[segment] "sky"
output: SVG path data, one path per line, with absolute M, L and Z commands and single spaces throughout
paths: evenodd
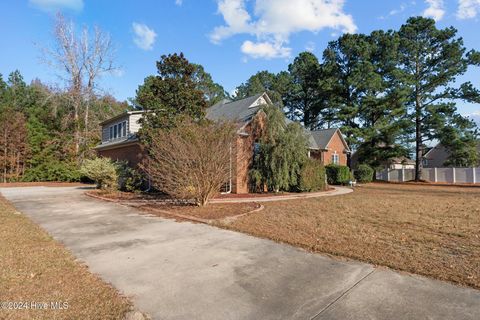
M 19 69 L 27 82 L 39 77 L 44 83 L 63 85 L 53 69 L 41 61 L 41 49 L 53 45 L 52 31 L 55 13 L 60 11 L 79 28 L 97 26 L 110 35 L 114 44 L 117 70 L 113 74 L 103 76 L 100 84 L 104 91 L 122 100 L 135 96 L 135 92 L 145 77 L 156 73 L 155 63 L 163 54 L 183 52 L 190 61 L 201 64 L 212 75 L 213 79 L 230 92 L 258 71 L 265 70 L 275 73 L 285 69 L 301 51 L 310 51 L 320 57 L 328 42 L 334 40 L 344 33 L 367 33 L 379 29 L 397 29 L 411 16 L 427 16 L 435 19 L 439 28 L 454 26 L 463 39 L 467 49 L 480 49 L 480 0 L 385 0 L 381 1 L 351 0 L 135 0 L 1 0 L 0 5 L 0 73 L 6 77 L 11 71 Z M 480 122 L 480 105 L 458 103 L 460 112 Z M 470 81 L 480 89 L 480 77 L 479 68 L 472 68 L 459 81 Z

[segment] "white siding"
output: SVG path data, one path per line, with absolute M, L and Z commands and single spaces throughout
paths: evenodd
M 114 120 L 110 122 L 105 123 L 102 127 L 102 143 L 105 143 L 109 141 L 110 135 L 109 131 L 111 126 L 115 125 L 122 122 L 126 121 L 126 125 L 128 129 L 129 127 L 129 115 L 126 114 L 126 115 L 120 118 Z M 127 137 L 128 135 L 129 134 L 127 130 Z
M 136 133 L 138 132 L 141 126 L 139 122 L 139 121 L 142 117 L 142 114 L 131 114 L 129 118 L 129 131 L 131 134 Z

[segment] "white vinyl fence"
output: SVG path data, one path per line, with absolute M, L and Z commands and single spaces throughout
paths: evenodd
M 480 184 L 480 167 L 475 168 L 422 168 L 422 179 L 433 182 L 448 183 L 467 183 Z M 380 180 L 394 182 L 403 182 L 413 180 L 415 176 L 415 169 L 386 169 L 381 171 L 377 171 L 376 176 L 377 180 Z

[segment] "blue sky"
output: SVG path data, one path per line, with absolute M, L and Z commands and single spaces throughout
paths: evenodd
M 60 83 L 53 70 L 40 62 L 40 48 L 52 43 L 52 32 L 53 18 L 56 11 L 61 11 L 79 27 L 97 25 L 111 35 L 116 48 L 116 63 L 121 72 L 103 77 L 102 88 L 119 99 L 133 98 L 136 89 L 145 77 L 156 72 L 155 63 L 162 54 L 183 51 L 190 61 L 202 64 L 215 80 L 230 91 L 261 69 L 276 72 L 285 69 L 299 52 L 310 50 L 320 57 L 328 42 L 335 39 L 344 32 L 356 32 L 367 33 L 376 29 L 397 29 L 409 16 L 420 15 L 433 17 L 441 28 L 453 25 L 464 39 L 466 47 L 480 50 L 480 21 L 480 0 L 386 0 L 382 1 L 344 0 L 140 0 L 133 1 L 92 0 L 9 0 L 0 2 L 0 71 L 4 76 L 18 68 L 28 82 L 36 77 L 49 84 Z M 461 113 L 477 116 L 480 120 L 480 105 L 458 104 Z M 472 81 L 476 87 L 480 87 L 480 74 L 477 67 L 460 79 Z

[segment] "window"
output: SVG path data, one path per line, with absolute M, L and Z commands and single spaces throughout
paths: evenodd
M 335 164 L 339 164 L 339 155 L 335 153 L 335 154 L 332 155 L 332 163 Z
M 116 124 L 113 125 L 109 127 L 109 140 L 113 140 L 119 138 L 126 137 L 127 135 L 127 121 L 123 121 L 123 122 Z

